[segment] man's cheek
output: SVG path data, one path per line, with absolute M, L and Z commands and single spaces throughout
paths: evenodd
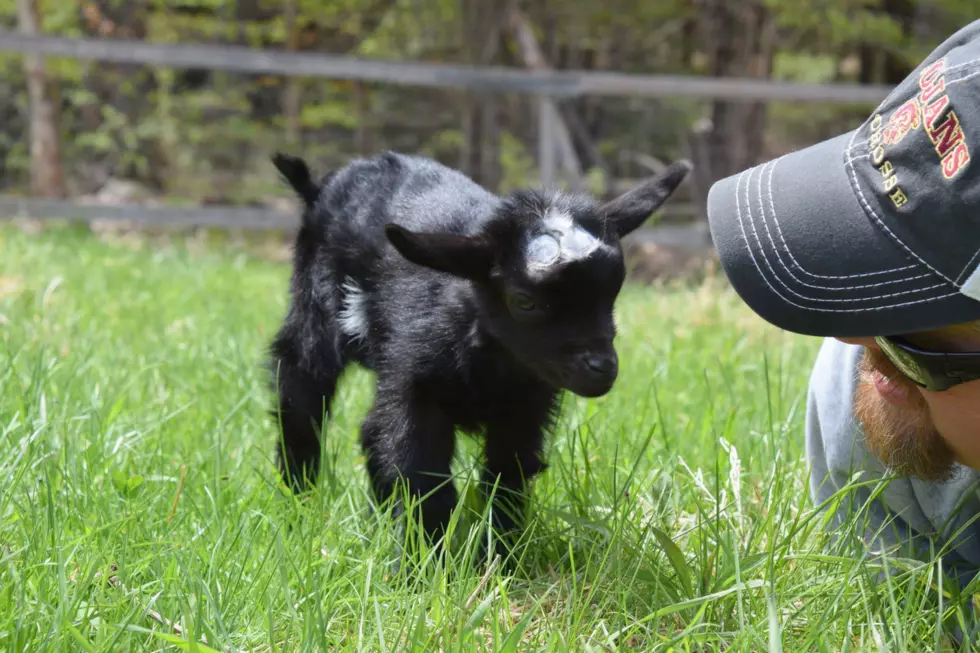
M 955 452 L 958 463 L 980 470 L 980 394 L 977 387 L 979 382 L 974 381 L 942 392 L 923 392 L 935 428 Z

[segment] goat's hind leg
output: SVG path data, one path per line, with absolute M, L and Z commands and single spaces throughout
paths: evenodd
M 281 429 L 281 439 L 277 439 L 277 466 L 282 477 L 295 492 L 308 489 L 316 483 L 320 465 L 320 438 L 326 417 L 329 413 L 339 377 L 343 370 L 344 363 L 327 330 L 323 330 L 310 348 L 310 340 L 303 341 L 304 334 L 282 331 L 272 343 L 270 364 L 277 400 L 272 413 Z

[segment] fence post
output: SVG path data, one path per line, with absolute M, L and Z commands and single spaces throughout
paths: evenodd
M 554 188 L 556 184 L 556 161 L 557 149 L 553 109 L 550 99 L 546 94 L 539 94 L 538 100 L 539 134 L 538 132 L 540 181 L 543 188 Z

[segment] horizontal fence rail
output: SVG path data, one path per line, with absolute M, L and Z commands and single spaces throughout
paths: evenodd
M 255 49 L 241 46 L 193 44 L 165 44 L 113 39 L 75 39 L 0 31 L 0 51 L 131 64 L 142 64 L 172 67 L 219 69 L 245 73 L 319 77 L 433 87 L 462 87 L 488 91 L 503 91 L 564 97 L 585 95 L 647 97 L 679 96 L 706 99 L 777 101 L 814 101 L 843 104 L 878 104 L 891 91 L 891 87 L 882 85 L 830 84 L 805 84 L 748 78 L 708 78 L 570 70 L 524 70 L 500 67 L 479 67 L 434 63 L 384 61 L 316 53 L 297 53 Z
M 299 226 L 299 216 L 263 208 L 225 206 L 185 207 L 126 205 L 81 204 L 70 201 L 38 198 L 24 198 L 0 196 L 0 219 L 58 220 L 88 222 L 99 220 L 137 223 L 148 226 L 171 226 L 255 229 L 292 230 Z
M 211 228 L 223 230 L 294 232 L 300 225 L 299 214 L 287 213 L 270 209 L 246 207 L 180 207 L 124 205 L 77 204 L 70 201 L 36 198 L 20 198 L 0 196 L 0 220 L 32 220 L 46 222 L 77 222 L 90 224 L 100 220 L 125 225 L 137 224 L 144 228 Z M 649 244 L 698 250 L 711 245 L 706 225 L 698 222 L 685 224 L 668 224 L 642 227 L 628 236 L 624 242 L 642 246 Z M 694 209 L 693 205 L 677 203 L 675 207 L 679 214 L 685 214 Z M 661 209 L 669 214 L 669 203 Z
M 632 74 L 602 71 L 570 70 L 529 70 L 500 67 L 484 67 L 424 62 L 395 62 L 309 52 L 287 52 L 228 45 L 148 43 L 136 40 L 108 39 L 75 39 L 0 30 L 0 52 L 119 63 L 234 71 L 243 73 L 369 81 L 407 86 L 442 88 L 466 88 L 485 91 L 524 93 L 557 99 L 586 95 L 655 98 L 671 96 L 710 100 L 761 101 L 796 101 L 841 104 L 878 104 L 892 91 L 888 85 L 806 84 L 748 78 L 722 78 Z M 117 221 L 153 226 L 187 226 L 252 229 L 295 229 L 299 217 L 263 208 L 227 206 L 186 207 L 86 204 L 72 201 L 0 196 L 0 219 L 26 218 L 38 220 Z M 556 155 L 554 116 L 544 113 L 539 136 L 543 182 L 549 186 L 555 181 Z M 668 201 L 662 208 L 663 216 L 693 216 L 697 211 L 693 204 Z
M 151 226 L 195 226 L 225 228 L 291 230 L 299 227 L 299 215 L 265 208 L 228 206 L 179 207 L 152 205 L 76 203 L 70 200 L 0 196 L 0 219 L 56 220 L 89 222 L 96 220 L 138 223 Z M 692 216 L 695 209 L 694 204 L 678 202 L 672 203 L 667 202 L 660 210 L 666 216 Z

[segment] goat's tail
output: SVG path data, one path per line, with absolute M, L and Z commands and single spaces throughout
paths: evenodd
M 272 156 L 272 162 L 284 179 L 289 184 L 308 207 L 312 207 L 319 195 L 320 189 L 313 179 L 307 163 L 301 158 L 284 153 L 278 152 Z

